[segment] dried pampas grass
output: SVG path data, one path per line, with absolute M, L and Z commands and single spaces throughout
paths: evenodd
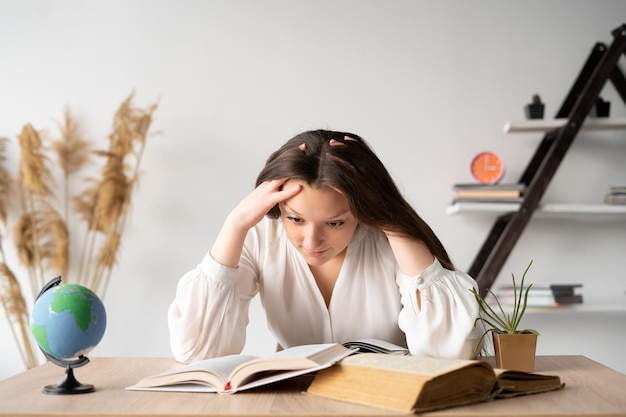
M 29 321 L 29 316 L 24 298 L 18 282 L 12 272 L 3 261 L 0 265 L 0 303 L 3 307 L 12 332 L 13 337 L 17 345 L 24 364 L 26 368 L 31 368 L 37 365 L 37 361 L 30 336 Z
M 46 196 L 51 194 L 49 184 L 51 176 L 48 167 L 48 159 L 44 152 L 41 139 L 39 133 L 34 129 L 32 125 L 28 124 L 23 127 L 22 131 L 18 138 L 21 155 L 19 167 L 18 183 L 29 193 L 40 196 Z
M 14 182 L 12 177 L 8 170 L 4 166 L 6 159 L 6 144 L 8 140 L 7 138 L 0 138 L 0 222 L 5 226 L 7 222 L 7 214 L 8 208 L 7 204 L 10 200 L 12 193 Z
M 6 138 L 0 138 L 0 261 L 0 302 L 7 318 L 14 339 L 26 368 L 34 367 L 37 363 L 28 329 L 29 325 L 29 316 L 26 307 L 26 303 L 19 284 L 10 268 L 8 267 L 2 239 L 7 230 L 9 208 L 7 204 L 13 195 L 14 187 L 14 180 L 8 171 L 3 167 L 6 160 Z
M 56 155 L 63 174 L 62 176 L 64 193 L 63 214 L 65 219 L 70 219 L 71 214 L 70 212 L 71 200 L 70 196 L 72 195 L 70 179 L 73 174 L 77 173 L 90 162 L 90 143 L 84 139 L 83 135 L 77 123 L 72 116 L 69 107 L 65 107 L 63 123 L 59 123 L 60 138 L 52 143 L 52 149 Z
M 0 300 L 14 331 L 14 337 L 27 367 L 35 366 L 36 362 L 28 329 L 28 317 L 25 300 L 17 280 L 5 260 L 1 238 L 11 230 L 19 261 L 28 271 L 33 300 L 50 277 L 61 275 L 66 282 L 75 282 L 89 287 L 101 297 L 105 295 L 121 246 L 123 232 L 130 209 L 132 193 L 138 182 L 141 162 L 156 103 L 143 110 L 133 105 L 131 92 L 115 113 L 107 149 L 93 151 L 68 108 L 64 110 L 63 120 L 59 125 L 60 138 L 48 142 L 31 124 L 26 124 L 18 136 L 20 155 L 16 180 L 4 167 L 6 139 L 0 139 L 0 221 L 3 227 L 0 236 Z M 81 251 L 79 257 L 73 260 L 70 242 L 77 231 L 84 239 L 83 244 L 74 246 Z M 12 229 L 8 227 L 12 210 L 5 204 L 13 199 L 16 193 L 19 209 Z M 79 176 L 95 160 L 102 161 L 99 176 Z M 82 180 L 83 186 L 74 191 L 77 177 Z M 55 157 L 57 164 L 53 166 L 49 153 Z

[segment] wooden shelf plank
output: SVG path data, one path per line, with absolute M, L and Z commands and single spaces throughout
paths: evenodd
M 568 119 L 562 118 L 564 119 L 553 119 L 545 120 L 543 119 L 506 122 L 504 126 L 504 133 L 517 133 L 540 132 L 544 132 L 560 128 L 564 126 L 567 123 Z M 587 118 L 580 130 L 605 130 L 626 129 L 626 118 Z
M 611 214 L 626 215 L 626 205 L 590 204 L 573 204 L 548 203 L 540 204 L 535 213 L 554 214 L 587 214 L 591 215 L 598 214 Z M 451 215 L 465 212 L 484 213 L 488 212 L 495 213 L 504 213 L 517 211 L 521 205 L 520 203 L 494 202 L 456 202 L 446 207 L 446 214 Z

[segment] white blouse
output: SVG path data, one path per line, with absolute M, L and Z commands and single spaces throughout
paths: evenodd
M 446 270 L 437 260 L 423 272 L 415 276 L 404 275 L 400 271 L 386 236 L 362 225 L 358 226 L 349 246 L 328 307 L 306 262 L 287 238 L 281 221 L 266 218 L 248 232 L 238 269 L 223 266 L 207 255 L 196 268 L 186 273 L 178 283 L 176 296 L 168 311 L 171 351 L 178 361 L 186 362 L 242 352 L 245 342 L 250 300 L 259 292 L 266 313 L 268 325 L 280 345 L 285 348 L 302 344 L 340 342 L 365 338 L 377 338 L 408 347 L 412 355 L 471 358 L 482 332 L 473 326 L 479 310 L 470 289 L 477 284 L 470 276 L 459 271 Z M 421 306 L 417 306 L 416 289 L 421 293 Z

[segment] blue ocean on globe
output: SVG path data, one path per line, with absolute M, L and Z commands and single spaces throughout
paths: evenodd
M 67 283 L 55 286 L 44 292 L 35 302 L 31 317 L 31 331 L 37 343 L 43 351 L 57 358 L 66 359 L 74 358 L 86 354 L 100 342 L 106 329 L 106 313 L 103 303 L 93 291 L 80 285 Z

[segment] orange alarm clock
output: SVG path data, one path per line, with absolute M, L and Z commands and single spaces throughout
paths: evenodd
M 504 174 L 504 165 L 501 158 L 493 152 L 489 151 L 478 153 L 472 160 L 470 168 L 472 174 L 476 180 L 483 184 L 496 184 L 501 180 Z

